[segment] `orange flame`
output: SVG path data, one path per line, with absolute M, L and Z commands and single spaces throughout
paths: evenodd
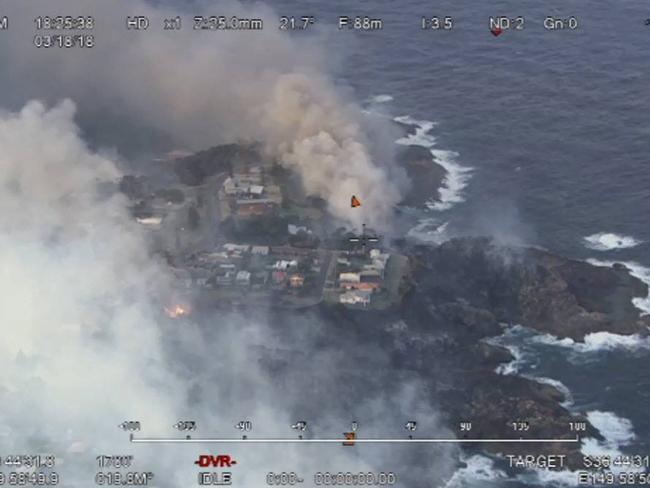
M 164 307 L 165 313 L 171 318 L 176 318 L 188 315 L 190 311 L 189 307 L 178 304 L 171 307 Z

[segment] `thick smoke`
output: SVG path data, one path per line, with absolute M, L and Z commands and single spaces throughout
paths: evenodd
M 238 435 L 232 426 L 237 420 L 252 419 L 256 435 L 292 435 L 290 424 L 306 417 L 315 435 L 340 436 L 354 418 L 360 420 L 365 436 L 403 435 L 403 421 L 415 416 L 430 436 L 439 431 L 437 416 L 430 406 L 426 385 L 419 379 L 391 369 L 390 358 L 372 337 L 382 331 L 332 330 L 315 315 L 266 316 L 262 313 L 197 316 L 195 320 L 170 321 L 160 313 L 170 291 L 166 269 L 147 255 L 144 238 L 128 216 L 125 201 L 109 188 L 119 173 L 116 162 L 87 149 L 74 122 L 75 104 L 67 100 L 49 110 L 41 102 L 30 102 L 18 113 L 4 113 L 0 119 L 0 177 L 2 213 L 0 224 L 0 318 L 6 338 L 0 343 L 0 366 L 4 372 L 0 394 L 0 443 L 6 453 L 55 453 L 62 486 L 90 486 L 97 471 L 95 457 L 100 454 L 134 454 L 137 470 L 153 470 L 157 476 L 154 486 L 183 487 L 197 476 L 193 461 L 201 453 L 225 452 L 223 446 L 167 446 L 131 445 L 117 426 L 122 420 L 141 420 L 145 436 L 179 435 L 171 427 L 179 419 L 197 419 L 201 435 Z M 268 471 L 293 470 L 308 478 L 318 471 L 396 471 L 407 487 L 420 477 L 449 477 L 449 450 L 361 446 L 348 451 L 340 446 L 233 447 L 226 450 L 240 462 L 234 473 L 239 486 L 261 486 Z
M 364 135 L 357 107 L 342 104 L 341 100 L 326 79 L 300 74 L 279 76 L 274 86 L 271 102 L 266 105 L 265 134 L 284 162 L 300 173 L 306 190 L 326 199 L 333 214 L 359 228 L 365 219 L 372 225 L 386 227 L 393 208 L 400 201 L 400 194 L 394 183 L 388 180 L 386 171 L 373 163 Z M 356 195 L 364 201 L 365 212 L 350 209 L 350 195 Z
M 0 76 L 4 100 L 17 108 L 31 98 L 46 98 L 51 104 L 66 96 L 79 104 L 81 115 L 98 139 L 114 133 L 113 139 L 134 138 L 133 127 L 150 127 L 160 132 L 159 139 L 194 149 L 234 140 L 261 140 L 279 161 L 299 171 L 306 190 L 326 200 L 330 211 L 342 223 L 357 227 L 364 221 L 373 226 L 387 228 L 393 207 L 400 199 L 399 185 L 376 159 L 390 156 L 373 154 L 366 136 L 359 107 L 327 75 L 331 62 L 326 54 L 317 44 L 319 37 L 302 36 L 298 42 L 277 28 L 278 16 L 263 6 L 252 7 L 230 2 L 220 2 L 216 13 L 213 6 L 180 13 L 184 23 L 181 32 L 162 31 L 163 20 L 180 14 L 170 9 L 156 8 L 140 1 L 94 2 L 90 5 L 74 0 L 63 0 L 57 3 L 57 11 L 95 15 L 97 22 L 95 29 L 96 47 L 85 50 L 35 49 L 27 32 L 33 31 L 32 19 L 51 10 L 51 3 L 45 1 L 17 2 L 7 7 L 12 24 L 0 48 L 0 60 L 12 68 Z M 266 23 L 261 32 L 214 32 L 193 30 L 192 17 L 198 13 L 261 17 Z M 146 32 L 126 31 L 125 20 L 127 15 L 147 15 L 152 23 Z M 357 209 L 350 209 L 350 196 L 356 194 L 365 205 Z
M 128 1 L 84 3 L 60 0 L 57 13 L 95 15 L 97 47 L 91 50 L 39 50 L 32 46 L 33 17 L 51 12 L 50 1 L 16 2 L 6 6 L 11 25 L 0 45 L 0 61 L 11 68 L 0 72 L 0 104 L 9 111 L 0 113 L 0 317 L 5 335 L 0 345 L 0 402 L 0 453 L 54 453 L 64 486 L 91 487 L 98 454 L 135 454 L 137 470 L 155 470 L 155 486 L 187 486 L 197 475 L 193 461 L 199 453 L 230 453 L 241 462 L 234 471 L 238 486 L 262 486 L 267 470 L 296 470 L 306 477 L 317 471 L 399 471 L 404 486 L 413 486 L 412 479 L 449 477 L 449 451 L 361 447 L 346 451 L 342 446 L 267 448 L 132 445 L 116 425 L 125 420 L 141 420 L 145 436 L 174 435 L 171 425 L 181 418 L 198 420 L 201 434 L 237 435 L 232 426 L 243 417 L 254 420 L 256 434 L 289 435 L 289 424 L 306 417 L 317 435 L 340 436 L 354 418 L 361 421 L 365 435 L 403 434 L 402 423 L 414 415 L 430 435 L 440 434 L 426 385 L 420 379 L 395 371 L 383 348 L 365 336 L 347 345 L 344 332 L 331 333 L 316 315 L 279 318 L 234 313 L 172 322 L 161 313 L 172 291 L 165 267 L 147 253 L 145 239 L 128 214 L 126 201 L 114 192 L 114 183 L 126 163 L 113 156 L 134 141 L 142 143 L 143 127 L 152 127 L 176 145 L 199 148 L 236 139 L 262 140 L 271 154 L 301 173 L 306 189 L 327 199 L 332 213 L 345 224 L 386 224 L 399 195 L 392 178 L 376 161 L 356 105 L 326 77 L 325 55 L 314 45 L 300 43 L 303 56 L 296 56 L 296 43 L 273 28 L 260 33 L 196 33 L 186 24 L 182 32 L 161 32 L 162 19 L 177 13 Z M 145 33 L 124 31 L 125 16 L 149 15 L 153 26 Z M 219 4 L 225 13 L 259 15 L 274 23 L 276 16 L 261 6 L 252 11 L 237 4 Z M 347 207 L 353 192 L 365 203 L 355 214 Z M 108 152 L 96 149 L 100 142 L 116 143 Z M 90 132 L 94 145 L 83 141 Z
M 160 332 L 152 318 L 155 314 L 149 291 L 163 292 L 165 274 L 148 258 L 142 240 L 129 221 L 121 198 L 102 196 L 102 185 L 110 183 L 118 173 L 114 164 L 100 155 L 91 153 L 79 137 L 74 121 L 74 103 L 67 101 L 49 110 L 40 103 L 31 101 L 19 114 L 3 114 L 0 120 L 0 209 L 0 319 L 5 337 L 0 344 L 0 366 L 5 374 L 0 392 L 3 406 L 1 415 L 3 453 L 54 452 L 62 459 L 89 453 L 104 442 L 117 442 L 116 420 L 128 416 L 145 417 L 154 432 L 167 426 L 169 416 L 175 411 L 174 380 L 166 375 L 160 347 Z

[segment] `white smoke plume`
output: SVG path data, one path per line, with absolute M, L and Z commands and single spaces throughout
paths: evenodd
M 218 6 L 197 5 L 185 11 L 176 11 L 168 7 L 155 7 L 141 1 L 83 2 L 76 0 L 60 0 L 56 11 L 96 16 L 95 45 L 92 49 L 35 49 L 26 33 L 33 30 L 33 18 L 51 10 L 51 3 L 44 0 L 13 2 L 6 5 L 12 27 L 2 35 L 7 40 L 0 45 L 0 60 L 12 69 L 0 75 L 1 99 L 17 108 L 32 98 L 43 98 L 52 103 L 67 97 L 78 103 L 81 115 L 97 127 L 96 132 L 106 131 L 112 117 L 118 117 L 111 128 L 132 136 L 122 125 L 151 127 L 162 131 L 167 139 L 193 149 L 202 149 L 218 143 L 236 140 L 261 140 L 278 159 L 300 172 L 306 190 L 326 200 L 330 211 L 341 222 L 354 228 L 365 222 L 372 226 L 386 228 L 390 222 L 393 206 L 400 200 L 400 184 L 382 167 L 390 155 L 375 155 L 367 138 L 360 109 L 331 79 L 329 53 L 318 46 L 319 36 L 304 37 L 297 41 L 277 28 L 278 15 L 262 5 L 219 2 Z M 265 23 L 264 31 L 238 32 L 214 32 L 194 30 L 192 18 L 197 13 L 233 15 L 262 18 Z M 125 17 L 145 14 L 150 20 L 150 28 L 145 32 L 126 31 Z M 181 32 L 162 31 L 163 19 L 182 16 L 183 26 Z M 354 193 L 362 202 L 361 208 L 351 209 L 349 200 Z
M 302 74 L 291 74 L 279 77 L 274 86 L 271 100 L 266 107 L 265 132 L 266 138 L 278 152 L 283 162 L 300 173 L 306 190 L 325 198 L 332 214 L 360 229 L 365 219 L 371 225 L 385 228 L 389 222 L 393 207 L 400 201 L 399 189 L 388 177 L 385 170 L 373 163 L 357 108 L 343 103 L 326 79 Z M 361 199 L 364 210 L 351 209 L 350 199 L 353 194 Z
M 199 453 L 230 453 L 241 462 L 239 471 L 233 470 L 238 486 L 262 486 L 267 470 L 297 470 L 306 477 L 320 470 L 366 471 L 391 470 L 416 478 L 448 475 L 450 452 L 437 450 L 399 451 L 372 447 L 347 451 L 339 447 L 233 448 L 206 446 L 156 447 L 131 444 L 116 425 L 125 420 L 141 420 L 146 436 L 178 434 L 170 427 L 181 418 L 198 420 L 201 434 L 235 435 L 232 425 L 243 416 L 254 420 L 257 434 L 286 435 L 290 424 L 305 416 L 322 435 L 340 435 L 352 419 L 361 419 L 368 434 L 402 433 L 402 422 L 415 414 L 423 427 L 439 430 L 436 413 L 428 404 L 427 388 L 418 379 L 374 374 L 391 371 L 390 358 L 371 341 L 353 348 L 350 355 L 339 345 L 321 348 L 329 333 L 315 316 L 304 317 L 289 337 L 280 337 L 268 318 L 231 314 L 172 322 L 161 314 L 171 289 L 166 268 L 148 254 L 145 238 L 129 216 L 126 201 L 112 190 L 124 162 L 113 156 L 122 146 L 102 152 L 85 141 L 85 129 L 94 124 L 95 132 L 118 130 L 125 138 L 115 141 L 127 145 L 140 136 L 139 127 L 154 127 L 175 143 L 196 149 L 239 139 L 262 140 L 271 154 L 301 173 L 306 190 L 325 198 L 333 215 L 347 225 L 387 225 L 400 187 L 376 158 L 357 105 L 328 78 L 327 57 L 315 42 L 301 41 L 302 56 L 296 56 L 296 43 L 273 27 L 261 33 L 194 33 L 186 11 L 183 32 L 162 32 L 162 18 L 178 15 L 177 11 L 136 1 L 90 2 L 59 0 L 56 12 L 96 16 L 96 48 L 89 50 L 35 49 L 31 37 L 34 17 L 51 13 L 51 1 L 7 2 L 5 13 L 10 16 L 10 30 L 2 33 L 0 63 L 11 68 L 0 72 L 0 149 L 0 361 L 0 455 L 53 453 L 65 487 L 92 487 L 98 454 L 135 454 L 135 469 L 156 472 L 155 486 L 179 487 L 195 481 L 197 469 L 193 463 Z M 273 26 L 278 17 L 265 7 L 220 2 L 223 14 L 259 15 Z M 125 31 L 126 15 L 148 15 L 153 26 L 146 32 Z M 348 208 L 352 193 L 363 201 L 360 210 Z
M 323 348 L 323 338 L 339 334 L 324 329 L 317 316 L 293 316 L 296 330 L 275 327 L 262 316 L 246 317 L 234 313 L 175 322 L 160 313 L 170 290 L 166 269 L 148 255 L 144 238 L 127 214 L 126 201 L 108 187 L 119 174 L 116 162 L 87 148 L 74 122 L 75 106 L 69 100 L 49 109 L 40 102 L 30 102 L 19 112 L 0 115 L 0 209 L 0 322 L 4 338 L 0 343 L 0 402 L 0 444 L 4 454 L 55 454 L 62 487 L 90 487 L 98 469 L 95 457 L 101 454 L 135 454 L 134 470 L 155 472 L 154 486 L 179 487 L 196 479 L 197 468 L 192 464 L 199 454 L 231 453 L 240 464 L 232 471 L 239 486 L 261 486 L 269 469 L 296 471 L 307 478 L 322 470 L 398 472 L 402 479 L 449 475 L 451 453 L 447 450 L 394 451 L 391 447 L 361 447 L 350 451 L 338 446 L 240 447 L 131 445 L 117 425 L 125 420 L 140 420 L 146 436 L 176 436 L 171 424 L 180 419 L 196 419 L 201 427 L 199 435 L 237 435 L 232 424 L 241 419 L 253 419 L 256 435 L 291 436 L 290 423 L 308 417 L 314 432 L 339 437 L 353 419 L 361 419 L 366 435 L 399 434 L 403 420 L 415 414 L 423 427 L 439 431 L 438 421 L 420 381 L 400 374 L 375 376 L 376 371 L 390 371 L 389 359 L 372 340 L 346 354 L 339 344 Z
M 69 461 L 77 455 L 92 458 L 94 449 L 120 439 L 116 421 L 134 416 L 146 419 L 153 432 L 165 427 L 176 408 L 173 377 L 167 377 L 160 349 L 160 331 L 153 320 L 155 300 L 148 298 L 163 291 L 166 274 L 150 259 L 120 197 L 102 196 L 101 185 L 111 182 L 118 173 L 113 162 L 87 149 L 73 120 L 74 103 L 66 101 L 48 111 L 40 102 L 30 102 L 17 114 L 5 113 L 0 116 L 0 209 L 0 322 L 4 336 L 0 344 L 0 367 L 5 374 L 1 383 L 0 443 L 4 453 L 55 453 L 59 458 L 58 472 L 80 468 Z

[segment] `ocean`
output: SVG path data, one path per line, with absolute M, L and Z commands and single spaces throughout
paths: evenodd
M 347 1 L 317 2 L 312 0 L 299 3 L 273 2 L 275 9 L 284 15 L 314 15 L 319 23 L 335 25 L 337 15 L 365 15 L 385 21 L 381 32 L 331 32 L 328 38 L 333 52 L 344 52 L 337 75 L 354 88 L 356 95 L 382 111 L 412 121 L 418 137 L 402 142 L 428 146 L 452 174 L 441 200 L 422 215 L 420 225 L 412 235 L 433 241 L 460 234 L 490 234 L 508 243 L 536 245 L 575 259 L 626 262 L 645 282 L 650 282 L 650 226 L 646 225 L 650 208 L 650 97 L 648 93 L 650 26 L 643 25 L 650 12 L 647 3 L 635 0 L 616 3 L 567 1 L 466 3 L 443 0 L 429 6 L 414 1 L 394 2 L 388 1 L 358 2 L 352 9 Z M 517 360 L 500 371 L 504 374 L 522 374 L 556 384 L 569 393 L 568 408 L 586 415 L 607 439 L 600 447 L 609 452 L 646 455 L 650 452 L 650 420 L 646 413 L 650 400 L 650 341 L 636 337 L 626 338 L 605 334 L 590 335 L 585 345 L 562 341 L 515 327 L 496 340 L 515 351 Z M 510 486 L 567 482 L 567 478 L 550 479 L 522 478 L 515 481 L 489 458 L 473 457 L 448 486 Z M 492 36 L 488 28 L 488 16 L 525 17 L 525 29 Z M 421 16 L 452 16 L 455 25 L 451 31 L 421 31 Z M 546 31 L 542 25 L 546 16 L 565 18 L 575 16 L 580 26 L 575 30 Z M 640 299 L 637 304 L 649 313 L 648 301 Z

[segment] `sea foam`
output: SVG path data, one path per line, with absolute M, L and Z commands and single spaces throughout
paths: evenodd
M 577 342 L 570 338 L 564 338 L 560 339 L 550 334 L 542 334 L 534 336 L 531 340 L 538 343 L 554 346 L 569 348 L 576 352 L 583 353 L 591 353 L 603 351 L 610 351 L 620 349 L 634 350 L 650 348 L 650 337 L 644 337 L 638 334 L 627 335 L 623 335 L 606 332 L 596 332 L 585 335 L 584 342 Z
M 441 223 L 436 219 L 426 218 L 420 220 L 418 224 L 407 232 L 407 237 L 420 242 L 439 245 L 450 239 L 446 231 L 448 222 Z
M 613 461 L 618 456 L 622 455 L 621 447 L 625 446 L 631 443 L 636 437 L 633 430 L 633 425 L 631 421 L 625 418 L 617 416 L 616 413 L 596 410 L 587 412 L 587 419 L 600 433 L 605 440 L 600 441 L 593 438 L 587 438 L 582 440 L 581 452 L 586 455 L 593 456 L 607 456 Z M 615 473 L 623 471 L 642 471 L 644 468 L 636 468 L 628 466 L 619 466 L 611 465 L 610 470 Z
M 450 151 L 432 149 L 431 152 L 435 158 L 435 162 L 441 166 L 447 171 L 442 186 L 439 191 L 439 200 L 427 202 L 427 206 L 432 209 L 440 211 L 449 209 L 454 205 L 464 201 L 462 194 L 470 179 L 473 168 L 461 166 L 457 161 L 458 153 Z
M 414 132 L 396 140 L 396 144 L 420 146 L 429 149 L 435 162 L 444 168 L 446 173 L 439 190 L 437 198 L 430 199 L 426 204 L 430 210 L 441 211 L 448 210 L 456 204 L 465 201 L 462 193 L 472 175 L 473 168 L 460 165 L 457 161 L 459 154 L 453 151 L 433 149 L 437 142 L 435 137 L 430 132 L 437 124 L 431 121 L 421 120 L 406 115 L 393 118 L 397 123 L 414 126 Z
M 378 94 L 380 95 L 371 96 L 369 100 L 373 103 L 387 103 L 393 101 L 393 97 L 391 95 L 385 94 Z
M 636 438 L 632 423 L 627 419 L 618 416 L 612 412 L 608 412 L 595 410 L 587 412 L 586 416 L 589 423 L 595 427 L 603 437 L 602 441 L 590 437 L 582 439 L 580 451 L 584 456 L 607 456 L 612 461 L 622 454 L 621 447 L 627 445 Z M 544 486 L 576 486 L 577 472 L 569 470 L 556 471 L 537 469 L 516 477 L 524 483 L 536 484 L 540 483 Z M 628 467 L 619 467 L 612 465 L 609 469 L 616 474 L 623 471 L 642 471 L 643 468 L 636 469 Z
M 649 286 L 649 293 L 644 297 L 636 297 L 632 299 L 632 303 L 642 312 L 642 315 L 646 315 L 650 314 L 650 268 L 644 266 L 636 262 L 630 261 L 622 261 L 618 263 L 623 265 L 629 269 L 631 275 L 637 278 Z M 587 262 L 593 265 L 598 266 L 611 267 L 618 262 L 612 261 L 604 261 L 593 259 L 588 259 Z
M 485 482 L 503 479 L 507 479 L 508 475 L 503 471 L 496 468 L 493 460 L 486 456 L 477 454 L 467 457 L 462 457 L 461 460 L 466 466 L 458 469 L 445 485 L 445 488 L 460 488 L 468 486 L 476 486 L 477 482 Z
M 414 134 L 408 134 L 396 140 L 395 143 L 402 145 L 412 145 L 430 148 L 434 146 L 436 142 L 435 137 L 429 133 L 437 124 L 435 122 L 429 121 L 418 120 L 408 116 L 399 116 L 394 118 L 396 122 L 406 125 L 415 126 Z
M 506 347 L 514 358 L 509 362 L 500 364 L 494 369 L 497 374 L 514 376 L 518 375 L 522 377 L 538 383 L 552 386 L 562 393 L 564 400 L 560 404 L 566 408 L 570 408 L 573 404 L 573 395 L 567 386 L 560 381 L 552 378 L 539 376 L 527 373 L 520 373 L 525 366 L 536 367 L 534 360 L 538 357 L 535 353 L 524 346 L 518 346 L 503 342 L 511 338 L 520 336 L 523 343 L 526 343 L 525 336 L 527 332 L 522 326 L 514 326 L 508 328 L 502 336 L 485 340 L 489 344 Z
M 625 249 L 634 247 L 640 244 L 641 242 L 630 236 L 626 236 L 618 235 L 613 233 L 601 232 L 584 237 L 585 244 L 588 248 L 599 251 L 607 251 L 619 249 Z

